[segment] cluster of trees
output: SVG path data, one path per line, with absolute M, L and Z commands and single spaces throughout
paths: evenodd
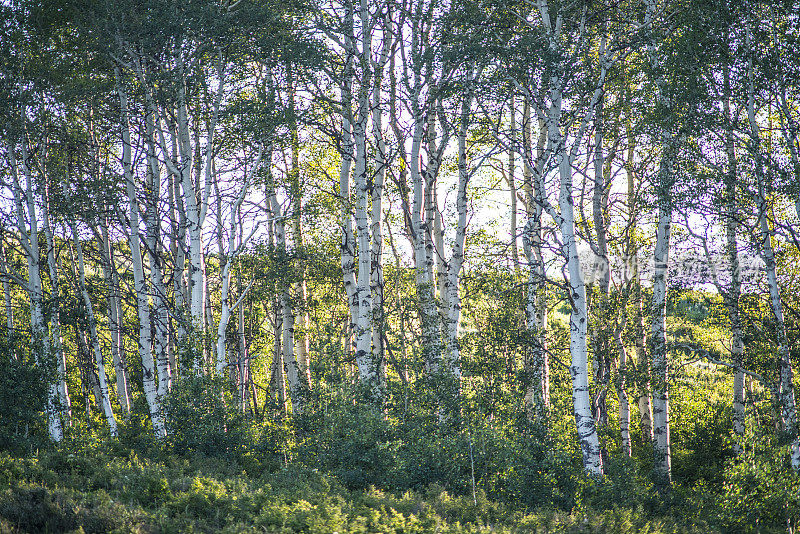
M 308 2 L 197 0 L 16 1 L 0 5 L 0 192 L 0 268 L 4 297 L 3 367 L 26 360 L 47 371 L 44 411 L 49 437 L 58 442 L 80 419 L 74 399 L 82 393 L 89 422 L 95 409 L 112 437 L 137 406 L 147 411 L 155 436 L 168 435 L 163 403 L 179 378 L 203 374 L 225 379 L 242 413 L 298 418 L 309 406 L 315 389 L 344 383 L 352 400 L 390 416 L 399 412 L 409 383 L 427 390 L 440 427 L 457 424 L 477 371 L 466 372 L 464 334 L 484 327 L 480 317 L 461 314 L 464 287 L 479 288 L 481 277 L 500 276 L 514 302 L 519 343 L 509 358 L 520 410 L 530 421 L 549 421 L 551 365 L 568 367 L 575 429 L 586 472 L 602 477 L 610 440 L 630 457 L 634 427 L 652 448 L 656 477 L 665 485 L 671 477 L 670 390 L 672 364 L 698 358 L 733 374 L 730 402 L 737 453 L 747 430 L 747 400 L 768 393 L 775 429 L 794 469 L 800 471 L 800 448 L 792 360 L 798 346 L 795 297 L 800 209 L 800 76 L 797 5 L 791 0 L 705 2 L 701 0 L 546 1 L 478 0 L 451 2 L 391 0 Z M 720 295 L 728 318 L 722 343 L 667 319 L 673 284 L 670 257 L 682 248 L 706 266 L 705 288 Z M 568 314 L 568 347 L 560 343 L 559 310 Z M 756 274 L 743 281 L 743 264 L 760 257 Z

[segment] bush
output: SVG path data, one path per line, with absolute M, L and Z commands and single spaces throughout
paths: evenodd
M 800 475 L 788 465 L 788 447 L 776 447 L 760 453 L 755 453 L 752 448 L 747 448 L 740 458 L 729 461 L 724 471 L 724 491 L 721 502 L 721 510 L 722 522 L 733 530 L 741 532 L 786 532 L 787 524 L 796 529 L 800 523 Z
M 199 454 L 211 457 L 239 457 L 254 444 L 251 429 L 242 415 L 234 410 L 226 396 L 225 380 L 206 376 L 191 376 L 177 380 L 163 402 L 163 407 L 168 435 L 168 443 L 172 450 L 179 454 Z
M 9 360 L 0 365 L 0 442 L 5 450 L 22 453 L 44 446 L 48 442 L 46 429 L 44 425 L 46 418 L 43 412 L 47 397 L 47 373 L 40 367 L 22 360 Z

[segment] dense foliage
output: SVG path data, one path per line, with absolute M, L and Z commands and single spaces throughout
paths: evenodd
M 800 527 L 800 445 L 794 365 L 800 353 L 800 23 L 796 0 L 536 0 L 306 0 L 7 0 L 0 7 L 0 532 L 793 532 Z

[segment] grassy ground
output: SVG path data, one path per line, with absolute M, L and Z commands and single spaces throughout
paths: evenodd
M 440 487 L 430 486 L 426 491 L 391 494 L 377 490 L 349 491 L 332 478 L 309 469 L 289 469 L 271 473 L 245 472 L 239 466 L 221 459 L 181 459 L 169 456 L 154 462 L 131 453 L 119 456 L 101 452 L 67 453 L 60 451 L 43 453 L 31 459 L 0 455 L 0 532 L 103 532 L 182 533 L 186 532 L 349 533 L 409 533 L 620 532 L 710 532 L 708 525 L 694 524 L 692 519 L 654 518 L 634 509 L 610 508 L 602 511 L 589 508 L 574 511 L 513 509 L 487 499 L 482 495 L 451 496 Z

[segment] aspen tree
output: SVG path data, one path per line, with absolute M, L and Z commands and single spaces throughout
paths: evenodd
M 139 199 L 132 161 L 132 151 L 128 104 L 128 95 L 122 84 L 121 76 L 118 67 L 115 71 L 116 79 L 116 88 L 120 105 L 120 123 L 122 143 L 122 153 L 121 162 L 126 191 L 128 197 L 129 219 L 129 227 L 126 231 L 131 251 L 131 268 L 133 273 L 138 323 L 138 342 L 139 356 L 142 363 L 143 383 L 144 394 L 148 405 L 154 433 L 158 437 L 166 436 L 166 431 L 161 412 L 161 407 L 157 392 L 157 380 L 155 364 L 153 357 L 148 290 L 145 278 L 143 260 L 139 233 L 140 229 L 140 216 Z
M 62 331 L 60 315 L 61 301 L 59 271 L 55 253 L 55 242 L 50 213 L 50 184 L 45 184 L 44 201 L 42 205 L 43 231 L 45 236 L 47 249 L 46 253 L 50 280 L 51 294 L 51 299 L 55 299 L 55 304 L 51 305 L 49 315 L 50 343 L 52 354 L 56 361 L 57 377 L 60 405 L 64 426 L 71 426 L 71 419 L 72 415 L 71 404 L 66 378 L 66 359 L 63 347 Z
M 793 379 L 793 373 L 790 349 L 776 269 L 775 255 L 772 243 L 774 233 L 768 220 L 770 207 L 768 203 L 766 178 L 761 150 L 761 133 L 756 114 L 755 74 L 752 24 L 749 20 L 746 32 L 747 60 L 747 114 L 749 129 L 749 149 L 755 161 L 756 197 L 760 253 L 765 265 L 770 297 L 770 306 L 776 326 L 779 371 L 778 396 L 780 407 L 780 420 L 781 426 L 791 440 L 790 453 L 790 461 L 794 470 L 800 471 L 800 438 L 798 434 L 798 421 Z
M 593 117 L 602 92 L 608 70 L 615 60 L 616 51 L 609 49 L 605 35 L 599 37 L 597 57 L 599 61 L 597 77 L 592 82 L 593 89 L 585 105 L 580 108 L 582 112 L 572 137 L 576 140 L 570 146 L 570 137 L 565 133 L 571 122 L 564 114 L 563 102 L 568 73 L 566 58 L 589 46 L 589 34 L 584 32 L 586 11 L 581 9 L 571 12 L 565 7 L 540 0 L 536 4 L 532 14 L 524 18 L 528 30 L 535 32 L 543 48 L 539 53 L 546 55 L 549 59 L 542 86 L 538 87 L 541 74 L 530 79 L 520 76 L 514 82 L 536 106 L 536 111 L 546 129 L 550 165 L 555 169 L 558 177 L 559 191 L 557 207 L 548 200 L 546 183 L 543 175 L 536 173 L 531 160 L 525 162 L 531 169 L 534 201 L 554 220 L 561 233 L 561 252 L 566 263 L 567 280 L 566 285 L 572 310 L 570 320 L 570 342 L 573 412 L 582 452 L 585 472 L 601 477 L 603 472 L 599 438 L 592 413 L 589 390 L 587 338 L 588 334 L 588 312 L 585 286 L 580 258 L 578 252 L 574 206 L 573 163 L 582 140 Z M 566 32 L 575 31 L 574 49 L 565 49 Z
M 88 328 L 88 332 L 97 370 L 98 388 L 96 392 L 96 401 L 103 413 L 112 436 L 117 436 L 117 426 L 110 399 L 105 368 L 105 360 L 99 338 L 95 313 L 89 292 L 86 285 L 84 256 L 77 226 L 74 221 L 70 221 L 70 227 L 75 254 L 77 275 L 78 290 L 81 296 L 86 314 L 85 320 Z M 68 194 L 64 183 L 65 198 Z
M 529 97 L 525 97 L 522 118 L 523 171 L 527 218 L 523 233 L 523 248 L 528 264 L 528 279 L 526 291 L 526 329 L 529 335 L 530 353 L 525 365 L 530 379 L 525 396 L 525 404 L 528 417 L 535 420 L 542 420 L 548 412 L 550 404 L 549 383 L 549 357 L 547 349 L 547 323 L 548 317 L 547 294 L 547 285 L 543 249 L 543 203 L 536 198 L 540 192 L 538 185 L 545 170 L 547 155 L 546 151 L 547 133 L 543 119 L 538 121 L 538 139 L 536 147 L 532 145 L 531 108 Z
M 131 396 L 128 373 L 125 363 L 124 349 L 122 295 L 120 289 L 119 277 L 115 261 L 114 248 L 109 235 L 109 223 L 106 216 L 102 216 L 100 223 L 100 233 L 95 228 L 95 237 L 100 241 L 100 250 L 103 273 L 107 288 L 108 327 L 111 339 L 111 351 L 113 364 L 115 369 L 117 398 L 126 418 L 130 415 L 131 407 Z
M 16 158 L 17 147 L 15 141 L 7 142 L 7 152 L 11 169 L 12 191 L 16 214 L 17 230 L 21 244 L 27 259 L 28 274 L 25 287 L 30 301 L 31 348 L 36 365 L 45 366 L 50 358 L 49 332 L 44 321 L 43 308 L 43 293 L 41 275 L 38 213 L 36 207 L 36 194 L 34 186 L 34 179 L 29 163 L 29 155 L 27 147 L 27 139 L 23 138 L 20 142 L 21 161 Z M 63 439 L 63 427 L 58 408 L 59 394 L 57 382 L 49 382 L 45 410 L 47 416 L 49 437 L 57 443 Z M 22 124 L 28 121 L 23 107 L 21 114 Z M 24 190 L 20 179 L 20 174 L 25 178 Z M 23 135 L 27 128 L 22 128 Z
M 653 375 L 653 424 L 655 461 L 654 469 L 662 484 L 671 484 L 671 449 L 669 407 L 669 370 L 667 349 L 666 306 L 670 241 L 672 220 L 675 146 L 674 133 L 667 127 L 662 127 L 660 133 L 661 156 L 655 184 L 658 210 L 655 248 L 653 254 L 654 266 L 651 309 L 652 315 L 650 345 Z M 666 59 L 660 49 L 655 30 L 661 7 L 656 0 L 645 0 L 646 17 L 645 22 L 648 28 L 647 57 L 655 77 L 657 104 L 663 109 L 671 109 L 671 103 L 667 94 Z
M 249 188 L 253 175 L 257 173 L 260 167 L 264 149 L 262 145 L 258 151 L 255 161 L 252 166 L 246 173 L 244 181 L 237 196 L 229 206 L 228 242 L 224 252 L 221 248 L 219 253 L 225 255 L 221 276 L 222 284 L 220 295 L 221 310 L 217 328 L 216 370 L 218 375 L 222 376 L 227 365 L 226 336 L 226 329 L 232 313 L 240 307 L 248 291 L 243 292 L 232 305 L 229 301 L 231 269 L 238 256 L 258 229 L 258 225 L 254 226 L 249 235 L 237 243 L 237 237 L 240 233 L 241 216 L 241 207 Z M 274 197 L 270 196 L 270 203 Z M 221 205 L 222 200 L 218 199 Z

